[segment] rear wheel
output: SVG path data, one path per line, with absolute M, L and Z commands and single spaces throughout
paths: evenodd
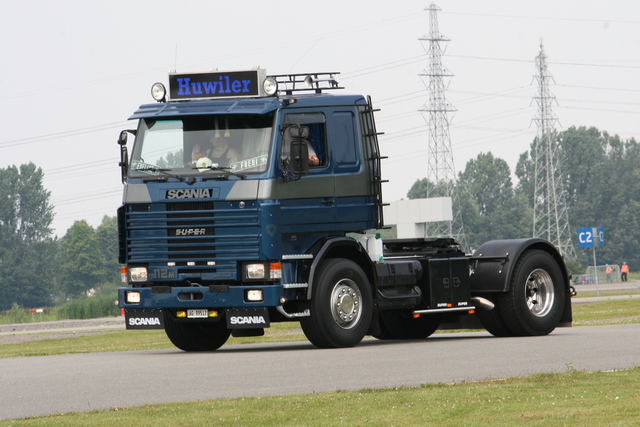
M 498 308 L 494 307 L 493 309 L 489 310 L 480 309 L 476 310 L 477 316 L 484 327 L 488 332 L 497 337 L 510 337 L 515 335 L 508 328 L 503 319 Z M 484 294 L 483 297 L 496 304 L 497 299 L 497 295 L 493 294 L 492 295 Z
M 310 310 L 310 316 L 301 318 L 301 325 L 304 333 L 311 343 L 320 348 L 334 348 L 355 346 L 363 339 L 370 326 L 372 314 L 372 299 L 371 288 L 366 276 L 360 267 L 352 261 L 339 258 L 332 258 L 323 261 L 318 268 L 319 273 L 313 284 L 313 295 L 309 306 Z
M 424 339 L 433 334 L 437 329 L 441 320 L 439 315 L 427 315 L 417 318 L 413 318 L 412 313 L 408 311 L 400 310 L 382 312 L 379 317 L 381 333 L 375 337 L 379 339 Z
M 500 296 L 498 309 L 506 326 L 514 335 L 523 336 L 546 335 L 553 331 L 559 323 L 564 309 L 565 297 L 563 278 L 560 268 L 552 256 L 547 252 L 540 250 L 526 250 L 517 262 L 512 275 L 509 291 Z
M 227 340 L 231 332 L 222 321 L 211 322 L 195 321 L 194 322 L 188 321 L 178 322 L 170 312 L 164 310 L 165 331 L 171 342 L 178 348 L 185 351 L 213 351 L 221 347 Z

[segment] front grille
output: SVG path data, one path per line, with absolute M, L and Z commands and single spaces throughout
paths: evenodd
M 167 214 L 167 223 L 172 226 L 167 228 L 167 236 L 176 238 L 168 240 L 168 246 L 170 253 L 169 258 L 173 260 L 211 258 L 205 253 L 200 253 L 201 245 L 207 244 L 215 249 L 216 241 L 215 237 L 206 239 L 200 236 L 215 236 L 215 219 L 210 215 L 205 212 L 214 210 L 214 202 L 194 203 L 182 203 L 167 204 L 167 212 L 176 212 Z
M 179 203 L 127 205 L 121 223 L 125 226 L 126 244 L 126 261 L 131 264 L 139 263 L 143 264 L 162 265 L 173 262 L 178 266 L 186 266 L 188 261 L 192 263 L 190 272 L 214 272 L 223 269 L 235 268 L 237 261 L 258 259 L 260 244 L 259 209 L 255 204 L 247 203 L 244 208 L 240 208 L 237 203 L 223 202 L 179 202 Z

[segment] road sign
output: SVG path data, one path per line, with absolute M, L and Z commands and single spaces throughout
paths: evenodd
M 594 246 L 595 238 L 594 228 L 591 227 L 587 228 L 578 228 L 578 248 L 592 247 Z
M 604 246 L 604 227 L 589 227 L 587 228 L 578 228 L 578 246 L 579 248 L 600 246 Z
M 592 247 L 593 257 L 593 265 L 597 267 L 596 259 L 596 255 L 595 246 L 604 246 L 604 227 L 591 227 L 587 228 L 578 228 L 578 248 Z M 598 279 L 597 274 L 595 274 L 596 293 L 599 297 Z
M 598 242 L 599 246 L 604 246 L 604 229 L 603 227 L 599 227 L 597 228 L 598 236 Z

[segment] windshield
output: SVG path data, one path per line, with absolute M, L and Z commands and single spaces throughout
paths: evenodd
M 273 113 L 263 115 L 193 116 L 184 118 L 159 120 L 145 119 L 141 120 L 131 158 L 129 177 L 147 177 L 151 175 L 205 175 L 218 170 L 246 174 L 264 172 L 268 162 L 273 124 Z

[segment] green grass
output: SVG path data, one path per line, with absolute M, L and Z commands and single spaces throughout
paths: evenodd
M 97 334 L 65 338 L 44 339 L 22 343 L 0 345 L 0 358 L 67 354 L 74 353 L 86 353 L 143 350 L 174 348 L 163 330 L 132 330 L 128 331 L 116 330 L 105 330 Z M 288 323 L 274 323 L 271 328 L 266 329 L 264 337 L 252 337 L 238 338 L 230 337 L 226 344 L 244 344 L 262 342 L 282 342 L 301 341 L 306 339 L 301 330 L 298 321 Z M 44 336 L 49 334 L 38 334 Z
M 576 371 L 569 366 L 564 374 L 540 374 L 529 377 L 449 385 L 433 384 L 415 388 L 404 388 L 265 397 L 257 397 L 174 403 L 65 414 L 27 419 L 0 421 L 0 426 L 106 426 L 121 425 L 150 426 L 198 426 L 213 425 L 236 426 L 332 426 L 336 425 L 387 426 L 422 426 L 427 425 L 450 426 L 509 426 L 519 424 L 546 426 L 583 425 L 596 426 L 635 426 L 640 418 L 640 367 L 625 371 L 589 373 Z M 106 331 L 96 335 L 35 341 L 19 344 L 0 345 L 0 357 L 12 357 L 89 352 L 161 349 L 173 347 L 162 330 L 141 330 L 137 331 Z M 574 325 L 640 323 L 640 304 L 634 300 L 623 300 L 574 306 Z M 273 324 L 264 337 L 231 338 L 227 344 L 305 340 L 296 323 Z
M 335 392 L 314 394 L 208 400 L 196 402 L 181 402 L 41 417 L 29 419 L 0 421 L 0 426 L 137 426 L 141 427 L 172 426 L 340 426 L 488 426 L 496 427 L 519 425 L 544 426 L 636 426 L 640 417 L 640 392 L 637 385 L 640 380 L 640 367 L 623 371 L 587 373 L 569 369 L 565 374 L 540 374 L 529 377 L 449 385 L 443 384 L 431 384 L 420 387 Z
M 581 299 L 579 298 L 594 297 L 600 297 L 621 296 L 636 295 L 640 294 L 640 291 L 630 290 L 628 291 L 620 291 L 616 292 L 604 291 L 600 291 L 599 294 L 594 291 L 584 292 L 578 291 L 578 294 L 574 298 Z
M 572 306 L 573 312 L 574 326 L 601 324 L 617 324 L 640 323 L 640 300 L 636 299 L 621 300 L 601 302 L 590 304 L 580 304 Z

